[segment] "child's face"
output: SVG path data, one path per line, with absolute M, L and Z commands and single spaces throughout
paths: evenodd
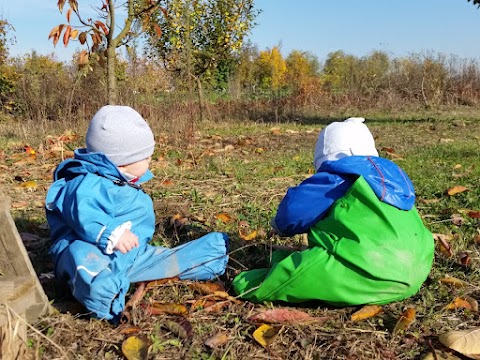
M 151 157 L 145 159 L 131 164 L 120 166 L 119 167 L 121 170 L 140 178 L 141 177 L 146 173 L 149 168 L 150 160 L 151 162 Z

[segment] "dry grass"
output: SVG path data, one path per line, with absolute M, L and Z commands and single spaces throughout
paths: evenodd
M 446 306 L 454 297 L 467 295 L 479 300 L 479 250 L 473 239 L 479 227 L 478 219 L 465 217 L 463 225 L 454 225 L 450 219 L 451 214 L 463 209 L 479 210 L 479 170 L 476 166 L 480 152 L 480 129 L 478 120 L 461 121 L 372 121 L 370 125 L 382 155 L 397 161 L 411 176 L 417 188 L 419 209 L 431 231 L 450 235 L 453 252 L 467 251 L 471 260 L 468 266 L 461 265 L 455 257 L 447 258 L 438 250 L 430 277 L 417 295 L 403 301 L 384 306 L 381 315 L 359 322 L 352 322 L 351 315 L 358 307 L 332 308 L 320 303 L 310 303 L 297 307 L 313 316 L 327 319 L 321 322 L 307 325 L 282 325 L 270 348 L 265 349 L 254 340 L 252 334 L 257 325 L 245 320 L 253 313 L 266 308 L 288 306 L 284 304 L 256 304 L 230 301 L 221 311 L 190 310 L 187 318 L 193 327 L 192 335 L 185 336 L 167 324 L 180 321 L 177 315 L 149 315 L 141 306 L 132 311 L 128 325 L 115 326 L 102 321 L 89 319 L 82 308 L 45 276 L 53 269 L 45 254 L 49 243 L 36 247 L 30 243 L 29 254 L 46 291 L 60 313 L 42 319 L 29 334 L 29 358 L 34 359 L 123 359 L 121 344 L 132 333 L 148 340 L 151 359 L 420 359 L 435 348 L 438 358 L 447 352 L 438 342 L 437 335 L 446 331 L 480 325 L 477 313 L 462 309 L 446 310 Z M 268 223 L 287 188 L 299 182 L 311 173 L 311 158 L 316 136 L 324 122 L 311 125 L 240 123 L 204 123 L 193 126 L 185 119 L 174 124 L 151 123 L 158 138 L 152 169 L 156 177 L 145 186 L 154 200 L 157 219 L 156 243 L 174 246 L 213 230 L 227 232 L 231 238 L 232 253 L 227 274 L 220 279 L 228 291 L 233 276 L 243 269 L 267 265 L 272 244 L 296 245 L 302 241 L 300 236 L 284 239 L 268 237 Z M 20 231 L 37 235 L 41 239 L 48 238 L 42 203 L 51 180 L 51 173 L 61 156 L 48 157 L 47 135 L 59 136 L 69 128 L 82 135 L 86 122 L 74 124 L 44 124 L 35 127 L 25 124 L 4 126 L 0 132 L 2 148 L 0 184 L 13 201 L 13 214 Z M 173 302 L 189 305 L 200 296 L 190 289 L 187 282 L 175 282 L 150 291 L 144 301 Z M 416 308 L 416 321 L 405 331 L 394 335 L 393 330 L 401 313 L 407 306 Z M 470 284 L 463 288 L 453 288 L 438 282 L 445 274 L 460 278 Z M 220 332 L 228 334 L 229 341 L 212 349 L 204 344 L 205 340 Z M 452 198 L 444 195 L 445 189 L 457 183 L 469 187 L 470 191 Z M 21 163 L 26 142 L 38 150 L 35 161 Z M 240 225 L 259 232 L 257 238 L 248 242 L 239 237 Z M 219 219 L 219 213 L 228 214 L 232 220 L 225 222 Z M 36 181 L 34 188 L 21 187 L 26 181 Z M 67 146 L 81 146 L 82 137 Z

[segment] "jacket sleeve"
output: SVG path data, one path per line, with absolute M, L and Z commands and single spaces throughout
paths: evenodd
M 77 234 L 79 239 L 95 244 L 103 251 L 105 252 L 109 243 L 109 237 L 112 232 L 125 221 L 115 218 L 115 210 L 118 205 L 115 200 L 117 198 L 118 188 L 116 185 L 110 186 L 106 185 L 104 179 L 94 175 L 87 175 L 85 176 L 79 176 L 67 182 L 64 187 L 62 196 L 58 197 L 55 205 L 56 211 L 59 211 L 64 222 L 70 228 Z
M 322 218 L 334 202 L 345 194 L 352 184 L 354 180 L 333 174 L 322 172 L 314 175 L 307 179 L 297 186 L 289 189 L 279 205 L 276 216 L 272 221 L 272 226 L 280 236 L 291 236 L 297 234 L 305 233 Z

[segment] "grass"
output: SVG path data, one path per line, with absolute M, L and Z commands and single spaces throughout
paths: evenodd
M 381 156 L 390 158 L 406 169 L 416 188 L 418 209 L 425 223 L 432 232 L 444 235 L 452 249 L 452 256 L 447 256 L 438 245 L 431 274 L 418 294 L 401 302 L 385 305 L 379 315 L 360 322 L 352 322 L 350 317 L 359 307 L 332 308 L 320 303 L 307 303 L 297 307 L 313 316 L 326 318 L 324 322 L 307 325 L 284 325 L 269 348 L 264 350 L 251 336 L 258 326 L 247 321 L 246 317 L 261 309 L 283 307 L 287 304 L 257 304 L 238 302 L 216 312 L 191 311 L 188 317 L 193 329 L 192 335 L 184 336 L 171 327 L 171 322 L 179 322 L 178 317 L 171 315 L 149 315 L 138 308 L 132 315 L 131 326 L 137 327 L 135 334 L 145 337 L 150 345 L 150 358 L 227 359 L 421 359 L 435 348 L 436 356 L 462 356 L 450 352 L 439 343 L 437 335 L 453 329 L 462 329 L 480 326 L 477 312 L 460 308 L 451 310 L 445 308 L 455 297 L 464 296 L 480 300 L 479 244 L 479 220 L 468 215 L 470 211 L 479 211 L 480 147 L 480 114 L 462 118 L 444 115 L 436 117 L 400 118 L 390 121 L 372 118 L 369 124 Z M 156 177 L 144 187 L 154 200 L 157 222 L 156 243 L 171 246 L 193 239 L 209 231 L 226 231 L 231 238 L 233 255 L 226 275 L 223 279 L 227 291 L 233 275 L 246 268 L 267 266 L 271 244 L 298 245 L 303 237 L 281 238 L 268 236 L 269 223 L 285 191 L 313 173 L 312 158 L 317 134 L 324 123 L 299 124 L 232 123 L 207 123 L 197 126 L 195 134 L 182 143 L 171 140 L 168 131 L 156 131 L 158 141 L 151 168 Z M 38 128 L 24 123 L 20 132 L 16 125 L 1 127 L 0 140 L 2 145 L 0 184 L 15 206 L 12 210 L 19 231 L 48 237 L 42 203 L 51 180 L 51 172 L 60 160 L 59 155 L 48 158 L 46 135 L 60 136 L 69 127 L 42 126 L 40 134 Z M 29 333 L 30 357 L 40 359 L 61 358 L 88 359 L 97 358 L 122 359 L 121 344 L 129 336 L 125 329 L 82 316 L 83 310 L 56 288 L 51 280 L 43 280 L 44 288 L 60 313 L 42 319 L 35 326 L 50 342 L 33 331 Z M 184 282 L 176 282 L 147 293 L 149 300 L 189 304 L 199 296 Z M 48 244 L 38 249 L 30 249 L 31 260 L 39 276 L 53 269 L 46 256 Z M 416 308 L 415 322 L 404 331 L 394 335 L 393 328 L 406 307 Z M 207 338 L 222 331 L 228 333 L 229 341 L 212 349 L 203 344 Z M 27 143 L 38 150 L 35 162 L 23 163 L 23 147 Z M 439 282 L 446 275 L 466 281 L 468 286 L 456 288 Z M 449 197 L 446 190 L 456 185 L 465 186 L 469 190 Z M 239 234 L 240 230 L 250 233 L 256 230 L 258 237 L 246 242 Z M 37 185 L 32 190 L 21 187 L 22 183 L 33 180 Z M 78 123 L 73 130 L 82 135 L 86 124 Z M 468 254 L 468 265 L 461 263 L 461 254 Z M 83 146 L 81 137 L 69 147 Z M 456 214 L 462 218 L 456 225 L 451 217 Z

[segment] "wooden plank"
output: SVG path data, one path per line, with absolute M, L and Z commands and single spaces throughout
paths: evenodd
M 0 195 L 0 289 L 0 304 L 8 304 L 12 309 L 20 315 L 25 317 L 27 321 L 32 322 L 51 311 L 50 305 L 29 258 L 25 247 L 10 213 L 10 199 Z M 4 311 L 0 311 L 0 324 L 7 320 L 7 315 Z
M 10 213 L 10 199 L 5 197 L 0 197 L 0 270 L 3 275 L 9 275 L 26 276 L 24 275 L 36 276 L 35 272 L 29 258 L 25 247 Z

